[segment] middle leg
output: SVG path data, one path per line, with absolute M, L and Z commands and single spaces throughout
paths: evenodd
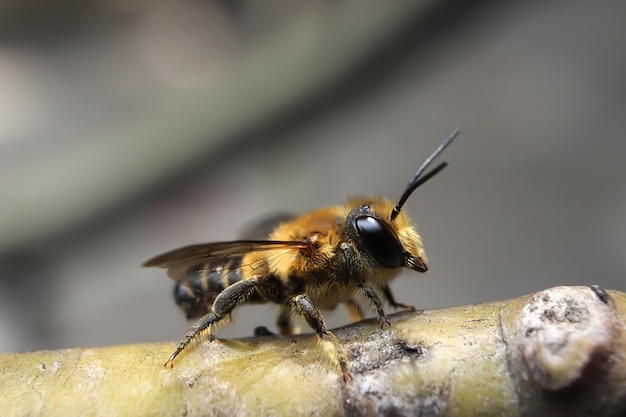
M 289 299 L 289 306 L 302 315 L 307 323 L 316 333 L 324 349 L 333 362 L 341 369 L 344 382 L 351 380 L 352 378 L 348 370 L 348 357 L 342 345 L 335 335 L 328 329 L 319 311 L 304 294 L 300 294 L 294 296 Z
M 279 305 L 279 312 L 277 320 L 277 325 L 279 329 L 279 333 L 284 336 L 294 335 L 294 330 L 293 326 L 291 322 L 291 308 L 287 305 Z

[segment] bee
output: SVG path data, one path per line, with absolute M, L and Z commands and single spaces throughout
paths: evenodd
M 198 318 L 165 363 L 172 366 L 175 359 L 200 333 L 208 334 L 241 303 L 276 303 L 279 311 L 277 325 L 282 336 L 293 334 L 291 314 L 300 315 L 316 334 L 326 354 L 341 372 L 345 382 L 350 380 L 348 353 L 340 341 L 328 328 L 319 309 L 332 309 L 341 303 L 346 303 L 353 321 L 363 320 L 361 301 L 370 303 L 374 307 L 382 328 L 391 324 L 385 312 L 381 296 L 394 308 L 413 310 L 412 306 L 396 302 L 388 284 L 406 268 L 422 273 L 427 271 L 427 259 L 418 231 L 402 208 L 407 200 L 416 189 L 448 165 L 445 161 L 425 173 L 431 163 L 459 134 L 458 128 L 428 157 L 411 178 L 397 203 L 384 198 L 350 199 L 346 205 L 326 207 L 295 217 L 279 216 L 263 223 L 261 229 L 269 230 L 267 240 L 242 240 L 191 245 L 162 254 L 145 262 L 142 266 L 167 268 L 167 275 L 176 282 L 174 293 L 176 301 L 189 318 Z

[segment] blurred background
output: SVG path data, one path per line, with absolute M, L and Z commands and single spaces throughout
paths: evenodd
M 274 212 L 303 212 L 326 205 L 343 203 L 348 195 L 384 195 L 396 200 L 415 169 L 455 127 L 462 135 L 443 157 L 451 165 L 414 194 L 405 207 L 419 226 L 430 261 L 426 275 L 408 273 L 391 284 L 399 301 L 425 309 L 516 297 L 554 285 L 596 285 L 626 291 L 626 2 L 554 1 L 501 2 L 340 0 L 336 1 L 239 1 L 11 1 L 0 4 L 0 352 L 180 339 L 189 325 L 172 300 L 172 284 L 163 270 L 140 268 L 142 261 L 161 252 L 192 243 L 233 239 L 249 222 Z M 272 306 L 243 306 L 234 315 L 234 324 L 218 330 L 221 337 L 246 336 L 259 324 L 275 330 Z M 346 324 L 348 315 L 341 308 L 325 315 L 331 326 Z

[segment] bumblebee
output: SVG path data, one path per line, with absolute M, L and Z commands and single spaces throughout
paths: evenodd
M 459 131 L 455 130 L 424 162 L 412 177 L 397 203 L 384 198 L 352 199 L 345 205 L 322 208 L 296 217 L 280 216 L 265 222 L 262 229 L 270 230 L 267 240 L 242 240 L 201 244 L 186 246 L 157 256 L 145 262 L 142 266 L 166 268 L 169 277 L 176 281 L 175 300 L 189 318 L 199 318 L 187 332 L 177 348 L 164 364 L 172 366 L 175 359 L 200 333 L 208 333 L 240 304 L 247 302 L 272 302 L 279 306 L 277 325 L 282 335 L 294 334 L 290 319 L 294 313 L 302 317 L 315 332 L 328 357 L 341 370 L 344 381 L 350 380 L 348 354 L 336 336 L 328 329 L 319 309 L 331 309 L 341 303 L 347 304 L 352 321 L 360 321 L 364 316 L 360 306 L 360 300 L 368 302 L 374 307 L 382 328 L 391 324 L 385 312 L 381 294 L 392 307 L 412 310 L 413 306 L 396 302 L 388 284 L 406 268 L 423 273 L 427 271 L 427 260 L 420 236 L 412 222 L 402 208 L 411 194 L 421 185 L 443 169 L 448 163 L 442 162 L 430 171 L 425 172 L 432 162 L 458 135 Z

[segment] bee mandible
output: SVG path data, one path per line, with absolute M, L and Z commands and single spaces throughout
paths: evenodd
M 446 161 L 427 171 L 433 161 L 459 134 L 458 128 L 428 157 L 411 178 L 397 203 L 384 198 L 350 199 L 346 205 L 326 207 L 295 217 L 279 217 L 263 225 L 271 230 L 268 240 L 241 240 L 190 245 L 162 254 L 145 262 L 143 266 L 166 268 L 169 277 L 176 281 L 175 300 L 190 318 L 199 318 L 187 332 L 177 348 L 164 364 L 172 366 L 175 359 L 201 332 L 210 335 L 211 330 L 240 304 L 247 302 L 272 302 L 279 306 L 277 325 L 282 335 L 294 334 L 290 316 L 295 313 L 303 318 L 316 334 L 327 356 L 341 370 L 344 381 L 350 380 L 348 354 L 339 339 L 328 329 L 319 309 L 331 309 L 342 302 L 347 305 L 353 322 L 364 318 L 360 305 L 362 300 L 374 307 L 382 328 L 390 325 L 380 295 L 393 307 L 413 310 L 412 306 L 396 302 L 388 284 L 406 268 L 421 272 L 427 272 L 427 260 L 420 235 L 406 213 L 402 209 L 407 200 L 416 189 L 447 166 Z

